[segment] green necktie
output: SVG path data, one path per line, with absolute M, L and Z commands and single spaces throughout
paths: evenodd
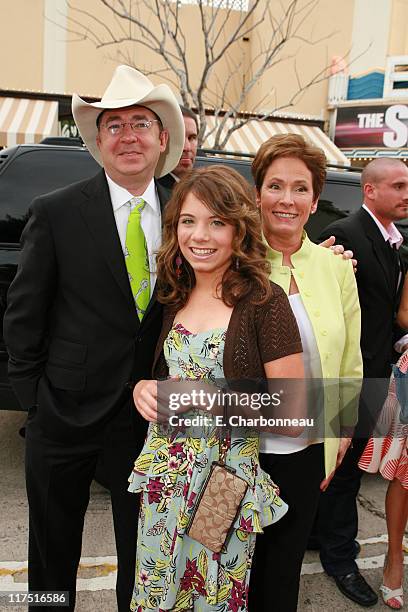
M 130 210 L 126 234 L 125 253 L 125 260 L 132 292 L 135 302 L 137 313 L 141 321 L 148 305 L 150 298 L 150 282 L 149 261 L 147 247 L 145 238 L 141 224 L 141 213 L 146 204 L 142 198 L 134 197 L 128 203 Z

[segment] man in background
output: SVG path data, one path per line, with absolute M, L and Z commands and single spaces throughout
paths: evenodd
M 180 105 L 180 109 L 183 117 L 185 128 L 185 136 L 183 150 L 181 157 L 176 167 L 169 173 L 161 178 L 159 181 L 161 185 L 169 189 L 173 189 L 174 185 L 187 173 L 193 168 L 197 153 L 198 141 L 198 135 L 199 129 L 197 117 L 190 109 Z
M 362 316 L 361 344 L 364 373 L 364 383 L 360 401 L 359 420 L 352 443 L 326 492 L 321 495 L 317 521 L 317 535 L 322 565 L 327 573 L 333 576 L 340 591 L 351 600 L 363 606 L 373 606 L 379 598 L 361 575 L 355 562 L 358 519 L 356 499 L 359 489 L 362 472 L 358 467 L 358 462 L 386 395 L 393 359 L 394 323 L 403 284 L 403 268 L 398 252 L 403 239 L 393 222 L 408 218 L 408 169 L 402 161 L 385 158 L 379 158 L 369 163 L 362 172 L 361 180 L 364 202 L 359 211 L 326 227 L 319 239 L 325 239 L 333 235 L 347 249 L 351 249 L 357 261 L 356 275 Z

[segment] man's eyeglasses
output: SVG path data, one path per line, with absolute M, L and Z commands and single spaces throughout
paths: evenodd
M 132 131 L 137 134 L 142 134 L 149 130 L 154 122 L 162 123 L 158 120 L 154 119 L 152 120 L 141 120 L 133 122 L 124 122 L 120 123 L 114 122 L 101 124 L 101 127 L 108 131 L 110 135 L 114 136 L 121 135 L 125 128 L 125 126 L 129 125 Z

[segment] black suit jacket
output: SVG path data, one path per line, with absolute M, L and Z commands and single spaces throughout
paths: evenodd
M 36 199 L 33 203 L 30 217 L 22 236 L 22 251 L 16 276 L 10 288 L 3 332 L 10 355 L 9 376 L 15 392 L 23 408 L 29 410 L 38 404 L 37 417 L 43 432 L 54 438 L 71 438 L 96 431 L 109 420 L 130 396 L 133 381 L 142 378 L 150 378 L 153 355 L 161 324 L 161 307 L 153 298 L 141 324 L 137 316 L 105 176 L 103 170 L 98 175 Z M 160 201 L 163 206 L 171 194 L 157 184 Z
M 158 179 L 158 183 L 163 187 L 170 190 L 171 191 L 177 183 L 177 182 L 173 175 L 169 173 Z
M 346 249 L 351 249 L 357 261 L 357 271 L 356 275 L 362 316 L 361 345 L 364 367 L 364 376 L 372 378 L 389 377 L 391 365 L 394 358 L 393 351 L 393 345 L 395 326 L 395 316 L 401 294 L 403 275 L 397 291 L 395 280 L 395 269 L 389 255 L 389 247 L 371 216 L 362 208 L 355 213 L 326 227 L 319 238 L 323 240 L 332 235 L 336 236 L 336 242 L 344 245 Z

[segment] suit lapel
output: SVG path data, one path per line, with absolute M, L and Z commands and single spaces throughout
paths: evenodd
M 158 341 L 156 346 L 152 369 L 152 373 L 154 371 L 163 349 L 164 342 L 172 326 L 177 310 L 176 308 L 167 306 L 168 307 L 164 307 L 163 316 L 162 327 Z
M 123 254 L 112 207 L 109 191 L 104 172 L 102 171 L 93 179 L 87 184 L 84 190 L 86 197 L 82 202 L 80 208 L 81 213 L 96 244 L 100 256 L 105 259 L 106 263 L 128 304 L 134 309 L 134 302 L 131 290 Z M 134 317 L 138 322 L 138 316 Z
M 384 273 L 385 279 L 390 294 L 393 298 L 396 290 L 393 286 L 393 271 L 390 266 L 390 260 L 385 249 L 389 248 L 384 239 L 379 229 L 369 214 L 364 209 L 360 209 L 357 214 L 359 215 L 362 224 L 367 238 L 370 240 L 374 254 Z
M 164 210 L 165 206 L 171 197 L 172 192 L 171 189 L 167 188 L 168 187 L 162 185 L 157 181 L 155 181 L 155 183 L 159 199 L 162 216 L 161 218 L 163 227 Z

